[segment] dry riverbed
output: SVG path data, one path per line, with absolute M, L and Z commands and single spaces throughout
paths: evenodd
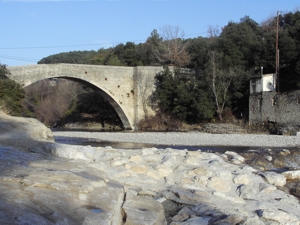
M 265 135 L 251 134 L 214 134 L 195 132 L 69 132 L 71 131 L 66 132 L 56 131 L 58 132 L 53 132 L 54 136 L 60 137 L 87 138 L 101 141 L 120 142 L 145 143 L 159 145 L 175 145 L 198 146 L 233 146 L 256 147 L 293 147 L 300 146 L 300 136 Z

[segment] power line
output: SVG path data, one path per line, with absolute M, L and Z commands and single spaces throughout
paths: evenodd
M 27 58 L 15 56 L 1 55 L 0 54 L 0 58 L 10 59 L 17 60 L 21 61 L 34 62 L 38 61 L 38 59 Z
M 48 46 L 36 46 L 18 47 L 0 47 L 1 50 L 12 50 L 29 49 L 38 49 L 55 48 L 60 48 L 75 47 L 92 46 L 106 45 L 115 44 L 124 43 L 122 42 L 109 42 L 111 43 L 104 42 L 106 43 L 88 44 L 82 44 L 70 45 L 66 45 Z M 207 33 L 208 32 L 204 32 L 200 33 L 197 33 L 185 35 L 186 36 L 191 36 L 203 34 Z M 144 39 L 142 40 L 138 40 L 130 41 L 134 43 L 137 42 L 141 42 L 146 40 Z
M 197 33 L 185 35 L 186 36 L 191 36 L 203 34 L 207 34 L 209 32 L 204 32 L 200 33 Z
M 91 44 L 87 44 L 69 45 L 49 46 L 40 46 L 22 47 L 4 47 L 2 48 L 0 47 L 1 50 L 13 50 L 30 49 L 34 49 L 53 48 L 60 48 L 85 46 L 95 46 L 109 44 L 118 44 L 123 42 L 111 42 L 109 43 L 105 43 Z M 32 62 L 36 62 L 40 60 L 40 59 L 27 58 L 23 57 L 6 55 L 0 55 L 0 58 L 16 60 L 21 61 Z M 208 32 L 203 32 L 201 33 L 197 33 L 185 35 L 186 36 L 191 36 L 203 34 Z M 146 41 L 144 40 L 135 40 L 134 43 L 137 42 Z
M 38 46 L 22 47 L 8 47 L 0 48 L 0 49 L 5 50 L 13 50 L 20 49 L 18 50 L 23 49 L 35 49 L 52 48 L 57 48 L 74 47 L 86 46 L 90 46 L 103 45 L 101 44 L 83 44 L 81 45 L 69 45 L 53 46 Z
M 7 47 L 1 48 L 0 46 L 0 49 L 5 50 L 27 49 L 35 49 L 52 48 L 59 48 L 74 47 L 91 46 L 96 46 L 108 44 L 116 44 L 121 42 L 109 42 L 111 43 L 106 43 L 90 44 L 86 44 L 70 45 L 66 45 L 50 46 L 38 46 L 22 47 Z M 133 41 L 136 42 L 141 41 L 143 40 L 135 40 L 137 41 Z

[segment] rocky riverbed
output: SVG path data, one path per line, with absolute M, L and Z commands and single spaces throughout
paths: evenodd
M 219 154 L 197 151 L 150 148 L 132 150 L 116 149 L 108 147 L 73 146 L 54 143 L 51 131 L 34 119 L 16 118 L 0 114 L 0 224 L 64 224 L 143 225 L 160 225 L 169 224 L 173 225 L 216 224 L 300 224 L 300 209 L 299 200 L 285 189 L 287 181 L 298 181 L 300 172 L 297 160 L 287 162 L 274 164 L 278 154 L 284 159 L 297 157 L 287 148 L 299 146 L 298 137 L 265 136 L 261 137 L 249 135 L 216 135 L 218 136 L 196 133 L 158 133 L 154 134 L 132 133 L 104 133 L 94 138 L 111 141 L 133 142 L 139 140 L 147 143 L 164 144 L 177 144 L 184 140 L 189 144 L 195 145 L 225 145 L 274 146 L 286 146 L 275 153 L 271 148 L 258 151 L 249 151 L 247 155 L 229 151 Z M 261 159 L 254 164 L 257 154 Z

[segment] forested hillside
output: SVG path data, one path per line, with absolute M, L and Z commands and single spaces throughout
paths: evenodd
M 216 119 L 223 120 L 230 115 L 234 115 L 239 118 L 244 117 L 248 111 L 249 85 L 249 78 L 260 75 L 262 66 L 264 74 L 276 72 L 276 35 L 278 29 L 278 47 L 280 54 L 280 63 L 278 68 L 280 73 L 280 92 L 295 90 L 300 88 L 300 12 L 296 11 L 265 20 L 260 24 L 246 16 L 238 22 L 230 22 L 224 27 L 220 28 L 212 26 L 208 28 L 208 37 L 184 38 L 184 31 L 180 27 L 165 26 L 158 32 L 155 28 L 145 42 L 137 44 L 130 42 L 106 49 L 101 48 L 97 51 L 77 51 L 52 55 L 42 59 L 37 63 L 71 63 L 120 66 L 147 66 L 160 65 L 164 66 L 171 65 L 176 67 L 192 69 L 196 74 L 184 76 L 178 72 L 176 76 L 168 76 L 169 72 L 167 69 L 157 76 L 157 90 L 154 97 L 160 102 L 156 110 L 173 118 L 192 123 Z
M 208 37 L 201 37 L 190 39 L 184 39 L 181 28 L 166 26 L 159 32 L 157 30 L 153 30 L 145 43 L 136 44 L 132 42 L 122 43 L 107 49 L 102 48 L 97 51 L 77 51 L 61 53 L 43 58 L 38 62 L 39 64 L 62 63 L 69 63 L 124 66 L 142 66 L 172 64 L 179 64 L 178 59 L 180 60 L 184 57 L 188 59 L 181 66 L 195 69 L 199 72 L 205 71 L 208 67 L 207 63 L 210 59 L 210 51 L 216 51 L 220 57 L 222 68 L 227 68 L 239 67 L 253 74 L 256 70 L 262 66 L 264 69 L 264 73 L 275 73 L 275 67 L 276 17 L 270 18 L 259 24 L 246 15 L 238 22 L 229 22 L 224 28 L 213 27 L 209 27 Z M 299 88 L 300 60 L 300 11 L 292 12 L 283 15 L 279 15 L 279 32 L 278 45 L 280 52 L 280 74 L 282 74 L 283 91 L 292 88 Z M 172 52 L 168 56 L 167 52 Z

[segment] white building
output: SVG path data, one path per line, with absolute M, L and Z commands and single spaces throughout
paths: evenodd
M 265 74 L 259 77 L 255 77 L 250 79 L 250 94 L 259 93 L 263 92 L 276 91 L 276 74 Z

